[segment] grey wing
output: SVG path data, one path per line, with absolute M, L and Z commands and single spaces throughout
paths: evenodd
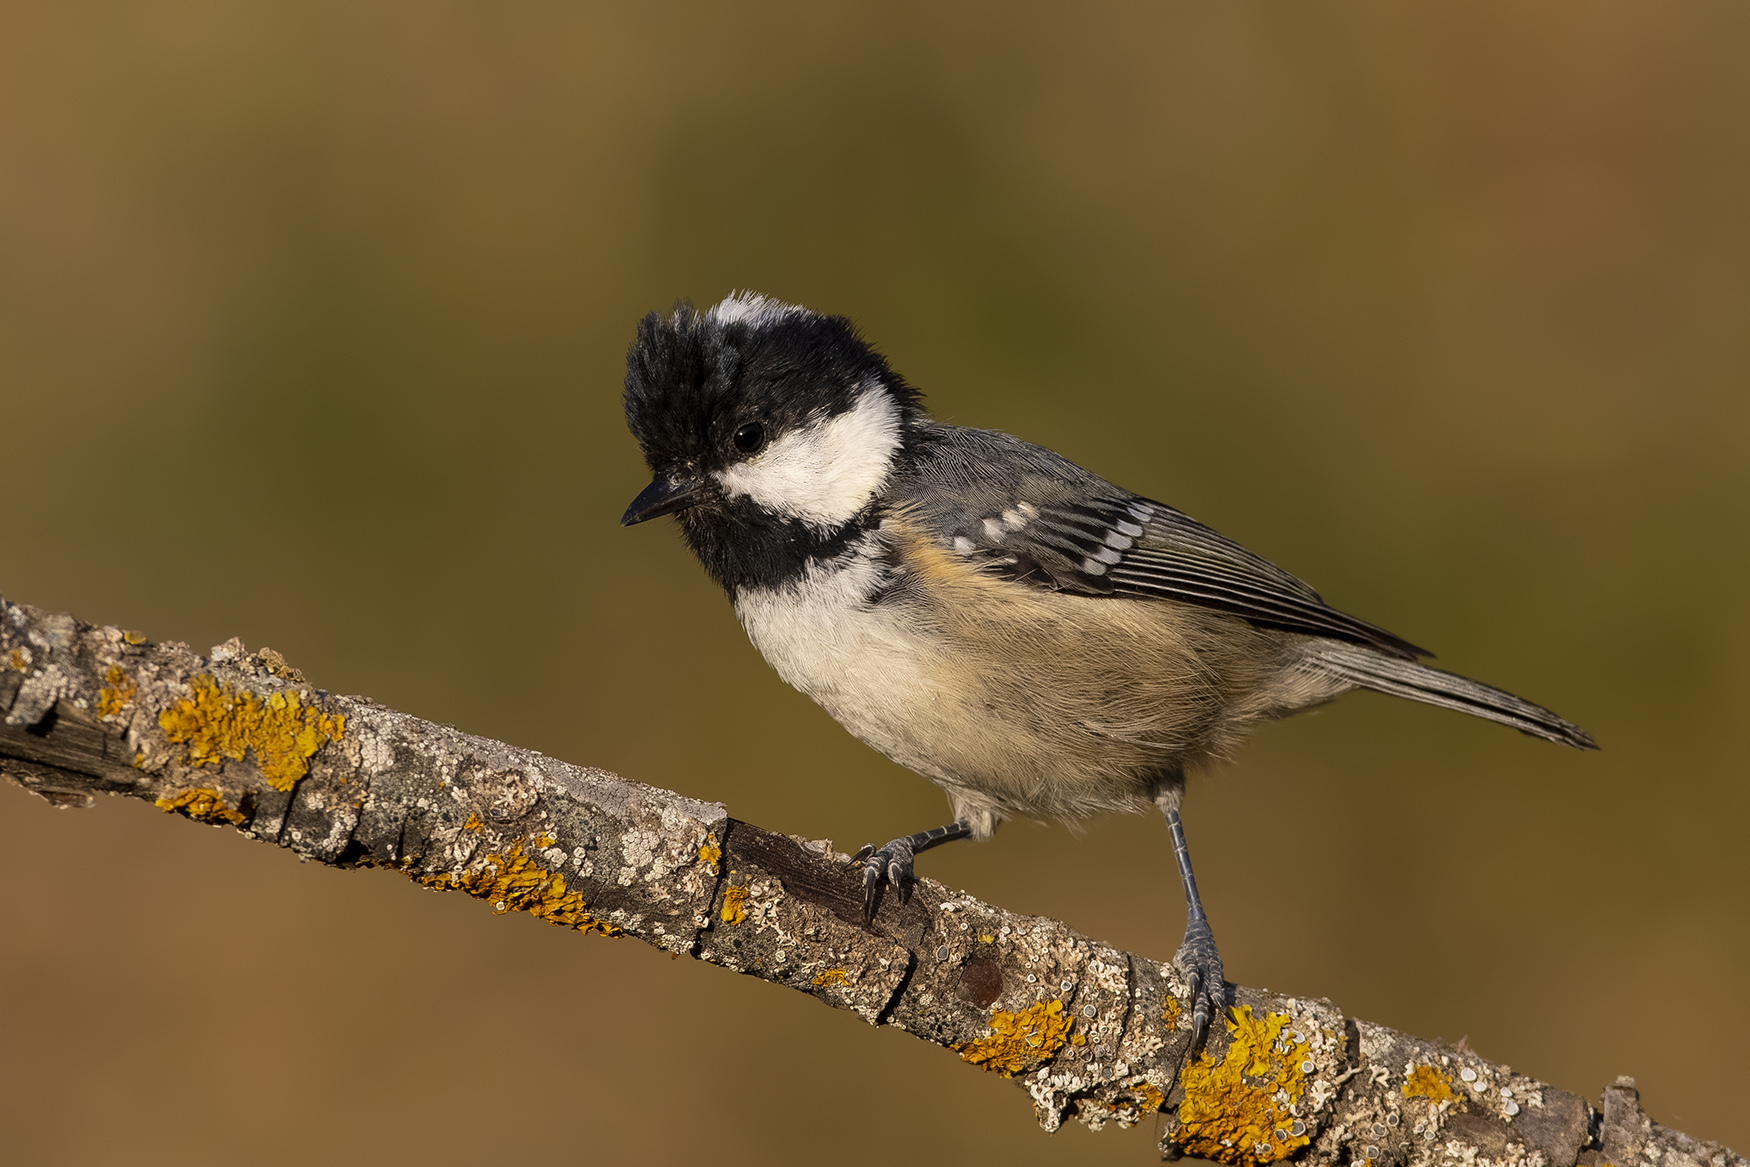
M 1120 489 L 1049 451 L 1002 434 L 939 425 L 940 441 L 922 460 L 921 488 L 912 492 L 913 508 L 949 543 L 1006 575 L 1040 586 L 1089 594 L 1170 599 L 1230 613 L 1258 624 L 1363 644 L 1404 660 L 1432 654 L 1393 634 L 1331 607 L 1306 583 L 1178 510 Z

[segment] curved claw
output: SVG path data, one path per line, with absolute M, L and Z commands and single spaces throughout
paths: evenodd
M 1205 921 L 1195 920 L 1188 925 L 1184 940 L 1174 959 L 1174 964 L 1187 978 L 1188 1002 L 1192 1015 L 1192 1039 L 1187 1051 L 1187 1057 L 1202 1046 L 1214 1020 L 1225 1006 L 1226 992 L 1222 963 L 1210 929 Z
M 882 881 L 888 882 L 903 903 L 914 877 L 913 868 L 914 853 L 909 838 L 902 838 L 891 841 L 879 848 L 866 844 L 852 859 L 863 863 L 863 917 L 866 924 L 873 922 L 879 906 Z
M 1188 998 L 1193 1004 L 1192 1031 L 1191 1049 L 1195 1051 L 1201 1044 L 1207 1032 L 1208 1024 L 1208 1017 L 1201 991 L 1203 975 L 1200 969 L 1193 969 L 1188 976 Z
M 862 915 L 865 925 L 872 922 L 878 908 L 882 875 L 885 868 L 885 861 L 871 844 L 863 848 L 855 858 L 864 862 Z

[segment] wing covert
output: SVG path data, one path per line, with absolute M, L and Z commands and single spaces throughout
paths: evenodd
M 1264 625 L 1365 644 L 1406 660 L 1430 654 L 1383 629 L 1332 608 L 1307 584 L 1174 508 L 1113 489 L 1113 493 L 1037 502 L 1020 499 L 953 532 L 955 549 L 987 563 L 991 570 L 1035 585 L 1096 595 L 1116 595 L 1173 600 L 1224 611 Z

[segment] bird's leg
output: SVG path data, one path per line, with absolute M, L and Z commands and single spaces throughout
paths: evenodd
M 1194 1052 L 1203 1041 L 1214 1018 L 1220 1015 L 1226 1000 L 1223 966 L 1200 897 L 1188 852 L 1178 806 L 1182 790 L 1181 786 L 1157 796 L 1170 832 L 1187 901 L 1187 923 L 1183 941 L 1174 959 L 1174 966 L 1186 977 L 1192 1017 L 1192 1042 L 1188 1052 Z
M 962 820 L 951 824 L 895 839 L 878 848 L 871 845 L 864 846 L 853 858 L 864 865 L 864 890 L 863 911 L 865 922 L 872 922 L 879 904 L 883 876 L 890 883 L 903 902 L 914 879 L 913 860 L 916 854 L 944 843 L 972 836 L 973 828 L 969 822 Z

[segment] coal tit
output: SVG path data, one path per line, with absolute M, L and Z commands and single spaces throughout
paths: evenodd
M 866 744 L 942 786 L 953 808 L 953 823 L 862 850 L 866 918 L 874 919 L 885 880 L 905 895 L 917 852 L 957 838 L 985 839 L 1009 815 L 1075 821 L 1100 812 L 1159 810 L 1167 820 L 1188 904 L 1187 930 L 1175 960 L 1190 985 L 1194 1047 L 1226 1002 L 1222 966 L 1195 882 L 1179 813 L 1187 772 L 1230 751 L 1254 724 L 1322 704 L 1358 686 L 1474 714 L 1571 747 L 1595 748 L 1590 735 L 1551 712 L 1500 690 L 1416 663 L 1426 650 L 1327 605 L 1310 586 L 1177 510 L 1117 487 L 1046 449 L 998 432 L 944 424 L 926 415 L 919 396 L 846 319 L 740 293 L 699 314 L 687 305 L 643 319 L 628 355 L 625 414 L 655 478 L 623 515 L 626 526 L 674 513 L 689 546 L 728 595 L 752 642 L 776 670 Z

